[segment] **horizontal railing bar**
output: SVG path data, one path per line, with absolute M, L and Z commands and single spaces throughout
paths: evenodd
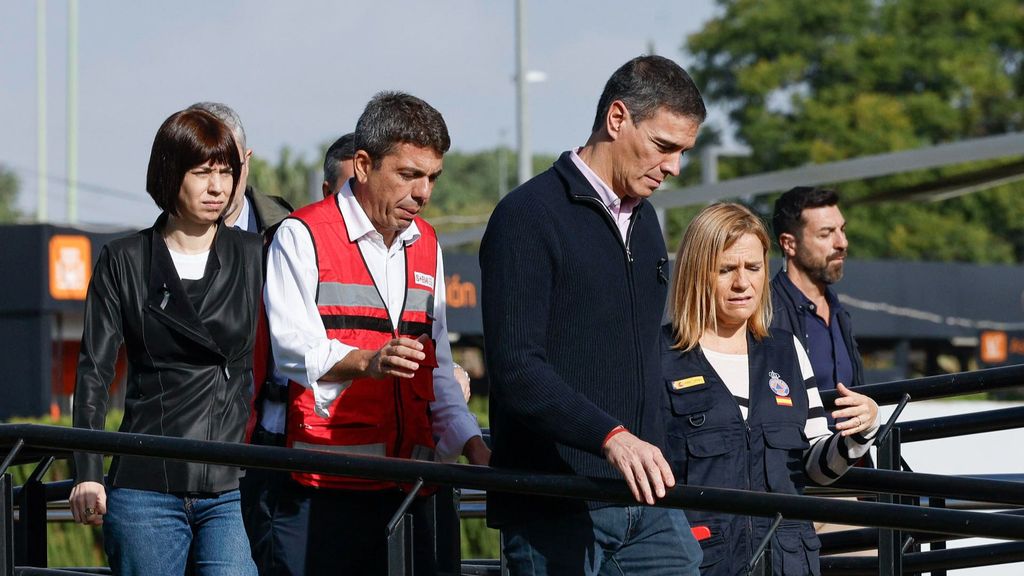
M 302 449 L 256 446 L 145 435 L 97 431 L 31 424 L 0 424 L 0 445 L 22 436 L 28 446 L 162 458 L 236 466 L 265 468 L 411 482 L 422 476 L 427 483 L 567 498 L 603 501 L 620 504 L 633 504 L 634 500 L 623 481 L 559 475 L 534 474 L 477 466 L 432 463 L 398 459 L 316 452 Z M 773 516 L 780 512 L 787 518 L 930 532 L 936 532 L 1015 540 L 1024 538 L 1024 518 L 1000 514 L 918 508 L 906 505 L 828 500 L 816 497 L 753 492 L 695 486 L 677 486 L 659 502 L 661 506 L 760 516 Z
M 951 476 L 854 467 L 850 469 L 832 485 L 839 488 L 852 489 L 867 492 L 962 499 L 968 496 L 975 501 L 1002 504 L 1014 506 L 1024 505 L 1024 483 L 1014 481 L 981 479 L 975 477 L 959 476 Z
M 1024 542 L 1011 542 L 904 554 L 903 560 L 903 572 L 908 574 L 941 570 L 949 570 L 1011 563 L 1024 561 Z M 878 574 L 878 559 L 872 556 L 860 557 L 830 556 L 821 559 L 822 574 L 832 576 L 865 576 Z
M 1024 386 L 1024 365 L 1008 366 L 919 378 L 858 386 L 855 390 L 872 398 L 880 405 L 892 405 L 898 403 L 904 393 L 909 393 L 913 401 L 917 401 L 958 396 L 976 393 Z M 821 397 L 826 408 L 832 407 L 838 394 L 835 390 L 821 391 Z
M 48 568 L 21 566 L 15 568 L 14 572 L 16 576 L 67 576 L 84 575 L 111 574 L 110 568 L 104 567 L 85 567 L 63 568 Z
M 900 429 L 901 443 L 923 441 L 1020 428 L 1024 422 L 1024 406 L 939 417 L 895 424 Z
M 822 545 L 821 554 L 842 554 L 859 551 L 876 549 L 878 542 L 878 530 L 874 528 L 859 528 L 861 529 L 842 530 L 818 534 Z M 937 541 L 944 541 L 965 538 L 961 536 L 956 536 L 918 532 L 908 532 L 904 536 L 912 536 L 916 543 L 927 543 Z M 1024 516 L 1024 510 L 1019 509 L 1002 512 L 1010 515 Z

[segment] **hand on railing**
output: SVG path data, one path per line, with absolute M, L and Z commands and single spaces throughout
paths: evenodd
M 644 441 L 625 430 L 610 437 L 604 447 L 605 457 L 624 477 L 636 501 L 653 505 L 656 498 L 664 497 L 667 489 L 675 486 L 675 480 L 669 465 L 659 448 Z
M 463 454 L 471 464 L 485 466 L 489 465 L 491 454 L 491 450 L 483 440 L 481 436 L 472 436 L 466 443 L 463 449 Z
M 107 512 L 105 488 L 101 483 L 86 481 L 73 486 L 69 499 L 72 514 L 75 522 L 83 524 L 97 526 L 103 524 L 103 515 Z

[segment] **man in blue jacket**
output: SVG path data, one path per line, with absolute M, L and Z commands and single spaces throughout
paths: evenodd
M 662 451 L 664 432 L 661 409 L 664 395 L 659 358 L 659 333 L 667 287 L 667 252 L 654 210 L 647 199 L 666 177 L 678 175 L 682 153 L 692 148 L 706 113 L 700 93 L 683 68 L 660 56 L 643 56 L 627 62 L 610 77 L 599 102 L 593 130 L 585 146 L 564 152 L 551 168 L 505 196 L 492 214 L 481 246 L 482 308 L 491 394 L 492 465 L 504 468 L 625 480 L 638 503 L 654 504 L 675 482 Z M 680 510 L 497 493 L 489 495 L 488 523 L 501 529 L 511 574 L 597 574 L 616 566 L 622 573 L 648 575 L 697 574 L 701 553 Z
M 864 383 L 862 363 L 852 331 L 849 313 L 843 308 L 831 286 L 842 278 L 848 249 L 844 218 L 838 206 L 839 198 L 835 190 L 800 186 L 790 190 L 776 200 L 772 222 L 775 235 L 784 256 L 783 267 L 772 280 L 771 291 L 773 310 L 772 326 L 794 333 L 808 351 L 819 391 L 834 390 L 839 382 L 846 386 L 858 386 Z M 835 423 L 830 413 L 825 412 L 831 428 Z

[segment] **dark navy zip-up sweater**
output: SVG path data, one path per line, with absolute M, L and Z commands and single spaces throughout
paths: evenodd
M 491 217 L 480 250 L 483 325 L 490 383 L 490 421 L 493 447 L 492 466 L 511 469 L 621 479 L 620 475 L 604 458 L 600 449 L 605 436 L 620 423 L 638 436 L 659 447 L 664 445 L 663 405 L 664 399 L 659 357 L 659 334 L 667 287 L 666 249 L 653 207 L 644 200 L 635 209 L 625 243 L 596 192 L 571 161 L 568 151 L 548 170 L 519 187 L 500 202 Z M 585 509 L 583 501 L 561 501 L 531 496 L 491 493 L 488 504 L 488 522 L 493 526 L 532 520 L 546 515 Z

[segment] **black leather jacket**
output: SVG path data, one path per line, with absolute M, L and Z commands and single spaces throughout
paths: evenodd
M 88 290 L 74 401 L 74 427 L 102 430 L 107 411 L 108 389 L 113 380 L 118 350 L 123 342 L 128 366 L 124 419 L 120 431 L 195 439 L 241 442 L 249 411 L 252 382 L 252 351 L 262 285 L 260 237 L 219 225 L 206 270 L 208 282 L 199 311 L 194 308 L 178 276 L 161 233 L 167 217 L 163 213 L 153 227 L 107 244 L 101 251 Z M 215 494 L 237 488 L 239 473 L 236 467 L 198 464 L 132 456 L 114 458 L 108 481 L 113 486 L 166 492 Z M 76 482 L 91 481 L 102 482 L 102 460 L 98 454 L 75 453 Z

